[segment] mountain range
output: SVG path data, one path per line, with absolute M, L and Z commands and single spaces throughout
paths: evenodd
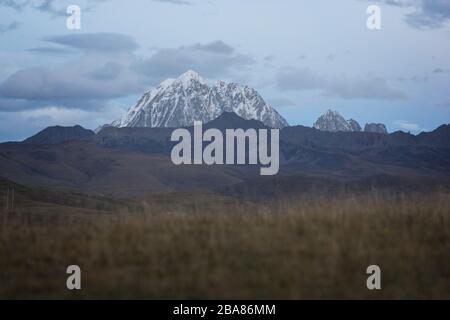
M 352 119 L 346 120 L 338 111 L 328 110 L 324 115 L 320 116 L 313 126 L 315 128 L 323 131 L 338 132 L 340 131 L 345 132 L 358 132 L 363 130 L 360 125 L 356 120 Z M 385 125 L 380 123 L 369 123 L 365 125 L 364 131 L 367 132 L 386 134 L 388 133 Z
M 88 131 L 69 140 L 50 144 L 52 135 L 62 136 L 75 130 L 62 127 L 50 128 L 21 143 L 0 143 L 0 177 L 27 187 L 61 192 L 70 190 L 83 194 L 97 195 L 113 199 L 143 199 L 154 194 L 200 190 L 217 192 L 235 197 L 247 197 L 259 200 L 294 196 L 300 193 L 313 193 L 336 192 L 340 190 L 363 190 L 373 188 L 419 189 L 437 187 L 450 188 L 450 125 L 444 125 L 431 132 L 414 135 L 402 132 L 383 134 L 368 132 L 330 132 L 302 126 L 286 127 L 280 130 L 280 173 L 273 177 L 260 177 L 258 166 L 218 165 L 214 166 L 192 165 L 174 166 L 170 159 L 170 153 L 174 143 L 169 140 L 173 128 L 107 127 L 95 135 Z M 247 120 L 231 112 L 225 112 L 219 117 L 204 125 L 204 129 L 212 127 L 222 130 L 229 128 L 268 128 L 265 124 L 257 120 Z
M 49 127 L 22 142 L 0 143 L 0 185 L 17 184 L 18 195 L 33 201 L 61 203 L 76 206 L 83 202 L 107 208 L 117 204 L 128 206 L 130 201 L 135 205 L 156 195 L 192 192 L 213 192 L 228 196 L 256 201 L 294 197 L 300 194 L 333 194 L 346 191 L 358 192 L 371 189 L 404 190 L 431 190 L 436 187 L 450 189 L 450 125 L 446 124 L 431 132 L 424 132 L 418 135 L 398 131 L 388 134 L 383 124 L 367 124 L 364 129 L 353 119 L 347 120 L 336 111 L 328 111 L 316 121 L 313 127 L 291 126 L 252 88 L 222 81 L 210 87 L 196 72 L 189 71 L 175 80 L 168 80 L 146 93 L 121 119 L 101 128 L 95 133 L 80 126 L 68 127 Z M 203 129 L 215 128 L 223 131 L 227 129 L 280 128 L 280 170 L 277 176 L 265 177 L 259 176 L 259 167 L 254 165 L 173 165 L 170 156 L 174 143 L 170 139 L 173 128 L 181 126 L 193 131 L 193 120 L 203 120 Z
M 196 71 L 189 70 L 175 79 L 167 79 L 154 88 L 144 93 L 138 101 L 123 114 L 121 118 L 98 128 L 97 132 L 106 127 L 182 127 L 192 125 L 194 121 L 208 122 L 218 117 L 225 112 L 233 112 L 247 120 L 258 120 L 267 126 L 273 128 L 283 128 L 289 126 L 288 122 L 271 106 L 270 107 L 256 90 L 247 86 L 219 81 L 213 85 L 209 85 Z M 320 130 L 335 132 L 341 131 L 346 132 L 359 132 L 363 129 L 355 119 L 346 120 L 338 111 L 329 110 L 314 123 L 313 127 Z M 367 123 L 364 128 L 364 132 L 373 132 L 387 134 L 386 125 L 378 123 Z
M 259 120 L 265 125 L 272 128 L 283 128 L 289 126 L 288 122 L 271 106 L 270 107 L 256 90 L 247 86 L 219 81 L 213 85 L 209 85 L 199 74 L 192 70 L 189 70 L 175 79 L 167 79 L 154 88 L 144 93 L 138 101 L 123 114 L 121 118 L 96 129 L 96 133 L 106 127 L 169 127 L 173 128 L 189 126 L 195 121 L 201 121 L 205 123 L 215 119 L 225 112 L 233 112 L 247 120 Z M 347 120 L 337 111 L 328 110 L 325 114 L 320 117 L 312 127 L 324 131 L 339 132 L 357 132 L 362 131 L 360 124 L 354 119 Z M 388 134 L 384 124 L 370 123 L 365 125 L 364 131 Z

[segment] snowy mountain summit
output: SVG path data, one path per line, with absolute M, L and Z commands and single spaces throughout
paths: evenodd
M 347 120 L 337 111 L 328 110 L 326 113 L 319 117 L 317 121 L 313 125 L 314 128 L 322 131 L 337 132 L 359 132 L 363 130 L 360 125 L 356 120 L 352 119 Z M 381 134 L 388 134 L 388 132 L 385 125 L 381 123 L 369 123 L 365 125 L 364 132 L 376 133 Z
M 280 128 L 288 126 L 287 122 L 276 110 L 266 103 L 256 90 L 246 86 L 220 81 L 214 85 L 210 85 L 196 72 L 189 70 L 176 79 L 167 79 L 155 88 L 147 92 L 119 120 L 114 121 L 111 125 L 118 127 L 174 127 L 191 126 L 196 121 L 208 122 L 218 117 L 224 112 L 234 112 L 243 118 L 259 120 L 269 127 Z
M 348 132 L 357 131 L 361 131 L 361 127 L 357 121 L 353 119 L 347 120 L 337 111 L 328 110 L 325 114 L 320 117 L 314 124 L 314 128 L 324 131 L 336 132 L 341 131 Z

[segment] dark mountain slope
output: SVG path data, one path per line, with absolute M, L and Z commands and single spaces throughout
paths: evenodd
M 314 192 L 317 188 L 325 190 L 346 187 L 350 182 L 362 189 L 374 186 L 385 187 L 389 185 L 420 186 L 422 180 L 424 185 L 447 185 L 450 177 L 450 149 L 447 144 L 450 139 L 448 126 L 443 126 L 432 132 L 417 136 L 398 132 L 390 135 L 362 132 L 326 132 L 302 126 L 284 128 L 280 133 L 280 171 L 278 176 L 270 178 L 259 176 L 259 167 L 227 165 L 208 166 L 186 165 L 176 166 L 171 162 L 170 153 L 174 143 L 170 141 L 171 128 L 105 128 L 96 135 L 90 135 L 77 141 L 68 141 L 57 144 L 44 144 L 18 143 L 0 144 L 0 176 L 4 177 L 27 186 L 74 190 L 85 193 L 97 193 L 107 196 L 128 198 L 145 196 L 151 193 L 204 190 L 230 190 L 236 192 L 262 194 L 288 194 L 294 192 Z M 228 128 L 266 128 L 261 122 L 254 120 L 245 120 L 232 113 L 225 113 L 218 118 L 204 125 L 204 129 L 217 128 L 224 130 Z M 57 141 L 51 137 L 44 141 Z
M 420 133 L 417 137 L 418 142 L 422 145 L 441 147 L 445 147 L 450 148 L 450 124 L 446 124 L 441 126 L 435 130 L 431 132 L 426 132 Z
M 30 144 L 44 145 L 45 144 L 56 144 L 68 141 L 75 140 L 79 140 L 94 136 L 95 133 L 93 131 L 85 129 L 78 125 L 71 127 L 66 127 L 58 126 L 48 127 L 35 135 L 24 140 L 23 143 Z

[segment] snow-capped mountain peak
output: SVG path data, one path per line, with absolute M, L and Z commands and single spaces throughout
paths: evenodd
M 211 86 L 195 71 L 190 70 L 175 79 L 167 79 L 155 88 L 148 91 L 119 120 L 115 121 L 110 125 L 120 127 L 179 127 L 192 125 L 194 121 L 208 122 L 218 117 L 224 112 L 234 112 L 245 119 L 253 119 L 258 120 L 271 127 L 283 128 L 289 124 L 277 111 L 267 104 L 255 89 L 237 84 L 220 81 Z
M 177 79 L 171 78 L 169 78 L 160 83 L 161 84 L 157 87 L 160 88 L 166 88 L 172 85 Z
M 207 84 L 207 82 L 196 72 L 192 70 L 188 70 L 177 78 L 175 81 L 175 82 L 179 82 L 183 84 L 184 87 L 188 87 L 193 82 L 198 82 L 201 84 Z
M 336 132 L 340 131 L 347 132 L 359 132 L 363 130 L 360 125 L 356 120 L 352 119 L 347 120 L 337 111 L 329 110 L 320 117 L 314 124 L 314 128 L 324 131 Z M 368 132 L 384 134 L 388 134 L 387 130 L 385 125 L 380 123 L 370 123 L 365 125 L 364 132 Z
M 324 131 L 328 131 L 335 132 L 342 131 L 346 132 L 351 131 L 361 131 L 361 127 L 358 122 L 352 119 L 347 120 L 337 111 L 331 110 L 327 110 L 327 112 L 318 119 L 314 124 L 314 128 Z

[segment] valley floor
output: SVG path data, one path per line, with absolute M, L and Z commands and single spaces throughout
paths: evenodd
M 150 199 L 144 211 L 108 213 L 93 210 L 89 213 L 77 208 L 43 206 L 18 208 L 11 212 L 0 212 L 0 298 L 61 298 L 65 299 L 114 298 L 175 299 L 316 299 L 327 298 L 350 299 L 415 298 L 450 299 L 450 194 L 446 192 L 435 192 L 431 194 L 405 194 L 399 195 L 376 193 L 340 196 L 332 199 L 319 197 L 261 205 L 203 195 L 201 200 L 190 197 L 154 201 Z M 66 289 L 66 267 L 73 264 L 80 265 L 82 272 L 82 291 L 70 291 Z M 366 267 L 376 264 L 382 269 L 382 290 L 370 292 L 366 286 Z

